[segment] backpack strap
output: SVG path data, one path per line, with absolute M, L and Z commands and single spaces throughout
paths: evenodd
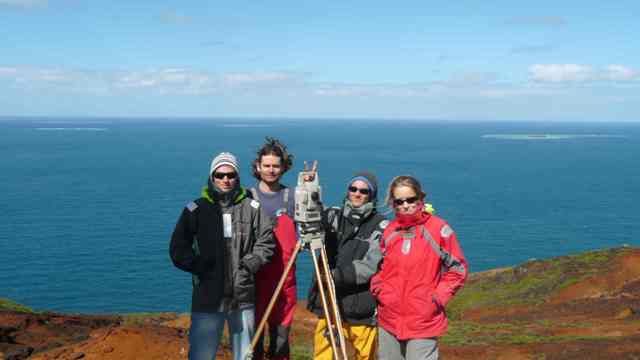
M 279 214 L 286 213 L 284 214 L 288 213 L 289 192 L 289 189 L 288 187 L 284 189 L 283 194 L 283 209 L 279 210 Z
M 255 200 L 259 200 L 257 189 L 254 187 L 250 187 L 249 190 L 251 194 L 253 199 Z
M 441 260 L 442 264 L 442 271 L 445 272 L 452 270 L 464 274 L 466 271 L 465 267 L 462 262 L 437 243 L 426 228 L 424 224 L 420 225 L 421 234 L 423 239 L 438 256 Z M 402 235 L 403 241 L 402 248 L 402 252 L 406 254 L 410 251 L 410 241 L 415 238 L 417 231 L 416 226 L 406 231 L 395 230 L 383 239 L 383 247 L 382 252 L 384 257 L 389 245 L 398 237 Z M 453 231 L 447 226 L 440 232 L 444 235 L 445 234 L 450 235 Z
M 289 188 L 284 188 L 283 195 L 283 208 L 281 208 L 277 210 L 275 216 L 279 216 L 283 214 L 288 214 L 289 192 Z M 259 200 L 258 191 L 255 187 L 250 187 L 249 190 L 254 200 Z
M 429 244 L 434 251 L 440 258 L 442 262 L 444 272 L 450 269 L 461 273 L 465 273 L 465 268 L 460 261 L 444 249 L 443 249 L 441 245 L 436 242 L 423 224 L 422 227 L 422 236 L 425 241 Z

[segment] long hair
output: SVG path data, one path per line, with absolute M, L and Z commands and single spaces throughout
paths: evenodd
M 421 201 L 425 199 L 426 193 L 422 189 L 420 182 L 415 178 L 411 176 L 407 175 L 402 175 L 394 177 L 389 185 L 386 195 L 385 200 L 385 204 L 392 209 L 394 208 L 393 203 L 394 198 L 393 196 L 393 192 L 397 187 L 402 186 L 406 186 L 412 188 Z
M 265 142 L 259 150 L 257 151 L 256 156 L 252 163 L 252 174 L 257 180 L 261 180 L 260 175 L 257 170 L 257 167 L 261 160 L 262 156 L 271 155 L 278 156 L 281 160 L 282 174 L 286 173 L 293 165 L 293 160 L 294 156 L 287 151 L 287 147 L 282 143 L 278 139 L 270 137 L 266 137 Z

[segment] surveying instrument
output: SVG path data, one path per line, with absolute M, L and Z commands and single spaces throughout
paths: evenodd
M 292 255 L 285 268 L 253 338 L 249 351 L 245 359 L 249 360 L 253 359 L 253 352 L 261 336 L 273 308 L 279 296 L 286 278 L 296 260 L 301 249 L 306 249 L 310 251 L 313 262 L 316 283 L 318 287 L 324 314 L 327 324 L 329 338 L 335 360 L 347 360 L 347 355 L 341 317 L 337 300 L 335 286 L 329 265 L 324 242 L 325 234 L 322 224 L 322 213 L 321 190 L 317 173 L 317 161 L 314 161 L 311 169 L 306 168 L 308 163 L 304 162 L 304 170 L 299 173 L 295 190 L 295 208 L 294 219 L 298 232 L 298 239 Z

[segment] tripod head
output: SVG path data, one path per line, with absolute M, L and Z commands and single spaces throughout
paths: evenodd
M 298 228 L 300 241 L 306 246 L 318 247 L 323 245 L 324 239 L 324 230 L 321 223 L 322 215 L 321 187 L 319 184 L 319 178 L 317 174 L 317 161 L 314 161 L 312 168 L 308 169 L 305 161 L 304 170 L 299 173 L 297 183 L 295 190 L 295 204 L 294 219 Z

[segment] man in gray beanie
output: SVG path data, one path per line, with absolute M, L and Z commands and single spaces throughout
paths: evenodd
M 325 244 L 337 293 L 337 299 L 343 322 L 345 341 L 350 342 L 355 350 L 357 359 L 371 359 L 375 358 L 377 333 L 375 317 L 376 303 L 369 290 L 369 282 L 371 277 L 377 270 L 378 265 L 382 258 L 379 241 L 388 222 L 377 211 L 377 190 L 378 186 L 376 176 L 369 172 L 359 172 L 354 175 L 347 185 L 347 191 L 342 207 L 333 207 L 323 211 L 323 225 L 326 232 Z M 327 335 L 327 324 L 323 313 L 317 286 L 313 281 L 308 298 L 308 309 L 320 317 L 315 330 L 314 341 L 314 359 L 333 359 L 332 350 Z
M 275 248 L 271 220 L 263 214 L 259 202 L 247 196 L 247 191 L 240 186 L 238 162 L 234 154 L 223 152 L 216 156 L 211 163 L 207 184 L 202 190 L 201 197 L 186 205 L 177 223 L 170 242 L 170 256 L 175 266 L 193 275 L 189 360 L 211 360 L 215 357 L 226 320 L 228 326 L 235 360 L 244 359 L 249 350 L 254 331 L 255 286 L 254 277 L 257 271 L 270 260 Z

